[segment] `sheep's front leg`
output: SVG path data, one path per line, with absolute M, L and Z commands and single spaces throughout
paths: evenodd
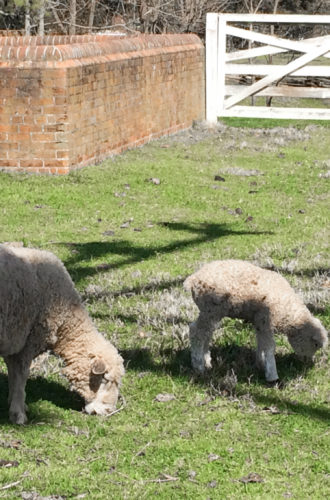
M 264 325 L 256 324 L 257 344 L 257 363 L 260 368 L 264 369 L 265 373 L 265 377 L 268 382 L 273 382 L 279 379 L 278 375 L 275 358 L 275 344 L 273 336 L 273 332 L 270 326 L 263 324 Z
M 14 355 L 4 358 L 8 369 L 8 375 L 9 395 L 8 399 L 9 407 L 9 417 L 11 422 L 18 424 L 25 424 L 27 421 L 25 399 L 25 388 L 27 379 L 29 374 L 30 362 L 19 355 Z
M 205 369 L 211 369 L 211 357 L 209 349 L 209 345 L 213 332 L 216 328 L 220 320 L 216 320 L 205 313 L 201 311 L 197 320 L 190 325 L 190 330 L 189 334 L 191 347 L 191 360 L 193 369 L 203 375 Z

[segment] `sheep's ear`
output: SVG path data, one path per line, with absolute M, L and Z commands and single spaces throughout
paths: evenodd
M 96 375 L 101 375 L 105 373 L 106 371 L 106 366 L 103 360 L 99 358 L 95 358 L 92 363 L 92 365 L 91 369 L 93 374 Z

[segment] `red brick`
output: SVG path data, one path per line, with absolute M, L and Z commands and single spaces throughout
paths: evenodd
M 120 152 L 126 148 L 144 143 L 154 137 L 190 126 L 192 120 L 204 117 L 204 71 L 203 66 L 204 48 L 194 35 L 166 35 L 162 37 L 147 36 L 113 41 L 121 51 L 105 53 L 101 56 L 91 56 L 89 48 L 82 60 L 47 61 L 37 60 L 44 54 L 50 58 L 52 50 L 40 50 L 40 46 L 30 51 L 35 59 L 31 65 L 29 61 L 18 61 L 15 70 L 0 66 L 0 104 L 5 110 L 1 115 L 0 135 L 3 154 L 16 165 L 21 160 L 20 169 L 48 173 L 67 173 L 71 167 L 81 166 L 104 158 L 113 152 Z M 66 37 L 56 37 L 66 58 L 73 52 Z M 76 36 L 83 53 L 88 38 Z M 27 57 L 26 47 L 22 46 L 18 56 Z M 1 93 L 4 87 L 6 94 Z
M 20 160 L 20 167 L 24 168 L 25 169 L 29 169 L 33 167 L 39 168 L 43 167 L 43 160 Z

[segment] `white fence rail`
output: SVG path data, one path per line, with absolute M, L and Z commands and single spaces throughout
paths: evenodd
M 286 77 L 309 77 L 330 78 L 330 35 L 320 36 L 297 41 L 261 33 L 254 29 L 256 24 L 311 24 L 330 25 L 330 15 L 274 15 L 252 14 L 224 14 L 208 13 L 207 17 L 206 32 L 206 120 L 214 124 L 218 117 L 225 116 L 308 119 L 330 119 L 330 110 L 324 101 L 324 107 L 310 108 L 298 107 L 300 108 L 238 105 L 242 101 L 251 96 L 262 97 L 282 97 L 330 99 L 330 86 L 323 87 L 295 86 L 279 83 Z M 287 64 L 262 64 L 255 59 L 262 56 L 271 56 L 284 53 L 290 51 L 294 51 L 302 54 Z M 227 40 L 229 36 L 236 37 L 263 45 L 227 53 Z M 237 78 L 242 81 L 248 75 L 253 84 L 226 84 L 226 77 Z M 323 56 L 329 64 L 312 65 L 309 63 Z M 232 23 L 246 24 L 248 29 L 233 26 Z M 248 60 L 244 63 L 236 63 L 241 60 Z

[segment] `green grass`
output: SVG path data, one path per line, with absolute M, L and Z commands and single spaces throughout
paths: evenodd
M 208 132 L 199 128 L 164 139 L 63 177 L 0 174 L 0 241 L 15 241 L 53 251 L 64 261 L 99 329 L 120 349 L 127 367 L 122 389 L 124 400 L 120 411 L 108 419 L 81 414 L 83 403 L 60 374 L 60 361 L 47 355 L 36 362 L 26 388 L 30 422 L 25 428 L 8 424 L 7 377 L 3 362 L 0 366 L 0 460 L 16 461 L 13 467 L 0 467 L 0 499 L 38 498 L 32 493 L 53 498 L 131 499 L 135 498 L 258 499 L 285 498 L 318 499 L 329 498 L 329 367 L 327 354 L 320 353 L 313 368 L 305 366 L 297 361 L 284 337 L 277 338 L 277 364 L 283 387 L 268 387 L 254 365 L 255 340 L 251 326 L 237 320 L 226 320 L 215 336 L 212 353 L 214 368 L 204 379 L 195 379 L 191 371 L 187 335 L 189 324 L 198 312 L 182 286 L 183 278 L 209 260 L 227 258 L 246 259 L 278 269 L 305 298 L 321 321 L 329 328 L 329 180 L 323 176 L 329 169 L 330 130 L 327 124 L 310 127 L 293 122 L 278 130 L 282 122 L 245 121 L 226 120 L 227 125 Z M 166 392 L 175 396 L 167 402 L 158 402 L 155 397 Z M 236 175 L 237 171 L 256 171 L 254 176 Z M 250 473 L 258 474 L 256 482 L 249 482 Z M 160 185 L 149 181 L 158 177 Z M 225 180 L 214 180 L 218 174 Z

